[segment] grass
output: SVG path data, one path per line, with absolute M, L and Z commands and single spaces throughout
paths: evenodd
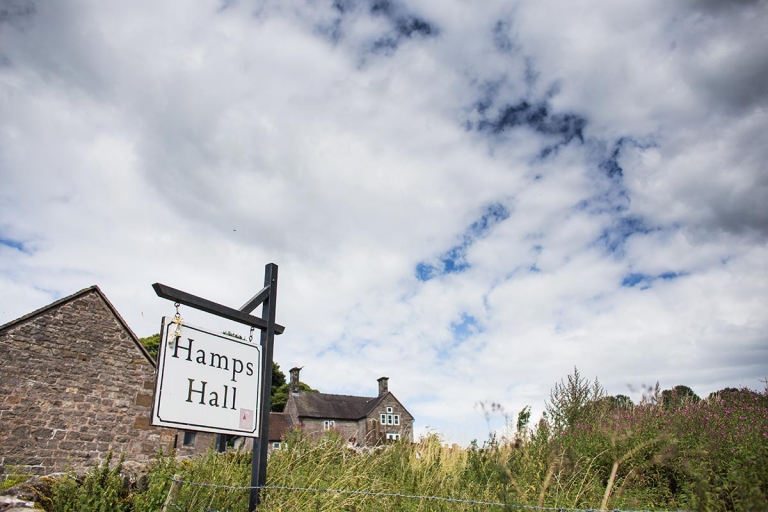
M 286 448 L 273 453 L 268 462 L 268 486 L 345 490 L 456 498 L 512 505 L 601 509 L 726 511 L 731 510 L 768 510 L 768 394 L 742 388 L 697 402 L 683 400 L 670 404 L 652 396 L 641 404 L 617 406 L 599 398 L 580 405 L 586 409 L 557 428 L 546 421 L 531 429 L 519 425 L 512 440 L 493 439 L 462 449 L 444 447 L 437 435 L 426 436 L 417 443 L 396 442 L 367 453 L 352 452 L 338 433 L 332 431 L 319 439 L 311 439 L 298 429 L 290 433 Z M 186 481 L 245 487 L 250 481 L 250 453 L 208 453 L 198 458 L 182 461 L 158 454 L 145 478 L 131 488 L 119 476 L 119 462 L 111 467 L 108 461 L 81 478 L 66 477 L 52 484 L 47 511 L 116 510 L 149 512 L 160 510 L 168 494 L 174 474 Z M 299 490 L 264 489 L 261 510 L 363 511 L 504 510 L 503 506 L 494 507 L 407 498 Z M 246 511 L 249 490 L 215 488 L 183 484 L 176 503 L 184 511 Z
M 27 480 L 34 475 L 22 472 L 17 472 L 13 466 L 8 468 L 8 473 L 3 481 L 0 481 L 0 492 L 4 491 L 20 483 L 27 481 Z

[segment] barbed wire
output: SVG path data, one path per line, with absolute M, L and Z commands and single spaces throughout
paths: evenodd
M 190 481 L 174 478 L 174 482 L 183 483 L 196 486 L 237 490 L 247 490 L 256 489 L 277 490 L 343 494 L 382 497 L 427 500 L 466 504 L 502 507 L 524 510 L 534 510 L 546 512 L 598 512 L 597 509 L 583 509 L 563 507 L 542 507 L 531 505 L 510 504 L 497 502 L 492 502 L 435 496 L 415 495 L 369 491 L 338 489 L 331 489 L 267 485 L 263 486 L 238 486 Z M 611 509 L 609 512 L 666 512 L 664 511 Z

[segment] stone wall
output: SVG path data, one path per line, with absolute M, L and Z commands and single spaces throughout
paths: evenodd
M 179 430 L 174 444 L 176 451 L 176 456 L 185 457 L 204 454 L 206 452 L 210 449 L 215 449 L 215 443 L 216 435 L 211 433 L 189 431 L 194 434 L 194 439 L 190 445 L 184 445 L 185 435 L 185 431 Z
M 413 441 L 413 423 L 414 419 L 401 403 L 396 399 L 392 393 L 388 393 L 381 401 L 374 410 L 369 413 L 368 417 L 371 423 L 375 421 L 373 429 L 378 433 L 378 437 L 385 440 L 388 433 L 395 433 L 400 435 L 403 440 Z M 399 425 L 381 424 L 381 414 L 387 415 L 390 414 L 399 416 Z M 392 413 L 388 413 L 388 408 L 391 408 Z M 369 423 L 369 438 L 371 425 Z
M 93 287 L 2 327 L 0 333 L 0 479 L 4 474 L 17 473 L 43 474 L 69 469 L 75 470 L 94 466 L 112 450 L 117 458 L 123 452 L 127 460 L 146 461 L 161 448 L 165 452 L 174 446 L 175 430 L 150 427 L 149 422 L 155 371 L 136 339 L 98 288 Z
M 364 423 L 364 421 L 344 420 L 335 419 L 332 428 L 340 433 L 345 441 L 349 441 L 353 439 L 359 440 L 360 427 L 360 423 Z M 325 431 L 325 419 L 307 418 L 302 418 L 301 422 L 306 432 L 312 435 L 322 435 Z

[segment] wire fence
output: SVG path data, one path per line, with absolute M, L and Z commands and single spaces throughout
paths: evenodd
M 243 491 L 249 491 L 255 488 L 267 490 L 274 490 L 352 495 L 370 496 L 384 498 L 397 498 L 461 504 L 494 507 L 501 507 L 507 510 L 532 510 L 546 512 L 598 512 L 598 509 L 584 509 L 564 507 L 541 507 L 533 505 L 526 505 L 463 499 L 447 497 L 418 495 L 341 489 L 330 489 L 306 487 L 298 487 L 267 485 L 263 486 L 237 486 L 189 481 L 173 477 L 172 481 L 177 483 L 203 487 Z M 630 510 L 622 509 L 607 509 L 607 512 L 673 512 L 671 511 Z M 183 510 L 175 504 L 176 510 Z M 212 509 L 205 512 L 217 512 Z M 684 511 L 673 511 L 677 512 L 686 512 Z

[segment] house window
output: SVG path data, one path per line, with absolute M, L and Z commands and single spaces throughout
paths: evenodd
M 399 440 L 401 434 L 397 433 L 390 432 L 386 434 L 386 439 L 389 440 Z
M 393 413 L 393 408 L 391 407 L 387 407 L 386 410 L 387 413 L 389 414 Z
M 272 448 L 275 450 L 279 450 L 281 447 L 281 442 L 273 442 L 272 444 Z
M 324 430 L 328 430 L 334 427 L 335 425 L 335 421 L 333 420 L 325 420 L 324 423 Z
M 183 442 L 183 446 L 194 446 L 196 436 L 196 432 L 185 431 L 184 433 Z
M 382 414 L 381 417 L 381 424 L 392 425 L 400 425 L 400 416 L 397 414 Z

